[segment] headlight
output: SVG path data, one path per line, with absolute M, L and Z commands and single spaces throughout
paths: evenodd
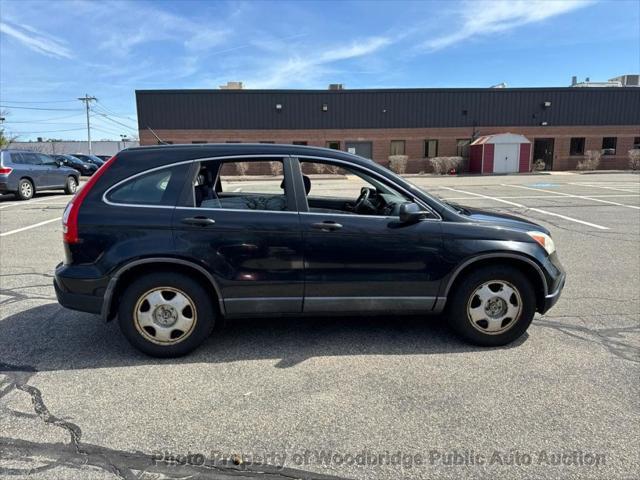
M 536 231 L 530 231 L 526 233 L 543 247 L 547 252 L 550 256 L 555 250 L 555 246 L 554 242 L 550 236 L 542 232 Z

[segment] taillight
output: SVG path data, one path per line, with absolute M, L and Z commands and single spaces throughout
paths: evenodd
M 81 205 L 91 189 L 97 182 L 102 175 L 116 160 L 116 156 L 113 156 L 102 165 L 90 178 L 87 182 L 75 195 L 66 207 L 62 218 L 63 232 L 63 242 L 70 244 L 79 243 L 78 230 L 78 216 Z
M 13 169 L 8 167 L 0 167 L 0 175 L 8 175 L 11 173 Z

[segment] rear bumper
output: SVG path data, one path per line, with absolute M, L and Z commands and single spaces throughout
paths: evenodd
M 83 270 L 77 271 L 72 269 L 60 263 L 56 268 L 53 284 L 58 302 L 65 308 L 96 314 L 101 314 L 104 298 L 105 289 L 108 282 L 108 278 L 102 277 L 91 277 L 82 274 L 88 273 Z
M 7 182 L 1 181 L 0 182 L 0 193 L 7 193 L 11 191 Z

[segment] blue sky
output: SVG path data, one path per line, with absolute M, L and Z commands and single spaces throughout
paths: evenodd
M 568 85 L 572 75 L 599 80 L 640 71 L 640 0 L 393 1 L 347 2 L 280 1 L 104 1 L 60 0 L 52 1 L 0 0 L 0 108 L 6 118 L 5 128 L 23 139 L 48 138 L 85 139 L 84 112 L 77 98 L 87 93 L 99 98 L 93 113 L 94 139 L 119 138 L 120 134 L 135 135 L 135 89 L 215 88 L 229 80 L 242 80 L 247 88 L 326 88 L 329 83 L 344 83 L 347 88 L 401 87 L 485 87 L 505 81 L 510 87 Z

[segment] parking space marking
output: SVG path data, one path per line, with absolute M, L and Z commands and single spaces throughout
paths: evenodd
M 495 198 L 508 199 L 533 199 L 556 198 L 560 198 L 563 196 L 554 191 L 554 195 L 531 195 L 509 196 L 501 196 Z M 640 197 L 640 193 L 629 193 L 625 194 L 611 194 L 591 195 L 590 198 L 616 198 L 625 197 L 623 198 L 632 197 Z M 479 200 L 478 198 L 472 197 L 448 197 L 444 200 Z
M 50 196 L 39 198 L 33 199 L 26 201 L 17 201 L 5 204 L 0 205 L 0 209 L 8 208 L 12 206 L 21 205 L 27 206 L 33 203 L 40 202 L 48 200 L 58 200 L 56 199 L 67 197 L 67 195 L 58 195 L 54 196 Z
M 17 229 L 2 233 L 0 233 L 0 237 L 3 237 L 11 235 L 35 228 L 57 221 L 61 221 L 61 217 L 58 217 L 51 219 Z
M 609 228 L 604 226 L 588 222 L 582 220 L 537 208 L 527 206 L 499 198 L 476 193 L 452 188 L 450 187 L 442 187 L 442 188 L 459 193 L 470 195 L 487 199 L 513 206 L 526 209 L 547 215 L 557 217 L 569 221 L 581 224 L 603 230 L 609 230 Z
M 554 196 L 568 197 L 589 200 L 602 203 L 633 209 L 640 210 L 640 206 L 629 205 L 593 197 L 572 194 L 538 188 L 534 188 L 520 185 L 515 185 L 501 184 L 501 186 L 506 187 L 517 188 L 535 191 L 545 192 L 549 193 L 554 194 Z
M 638 184 L 632 184 L 621 186 L 617 185 L 616 187 L 599 185 L 588 184 L 581 182 L 570 182 L 569 184 L 583 187 L 603 189 L 623 192 L 632 193 L 638 190 L 637 188 Z

